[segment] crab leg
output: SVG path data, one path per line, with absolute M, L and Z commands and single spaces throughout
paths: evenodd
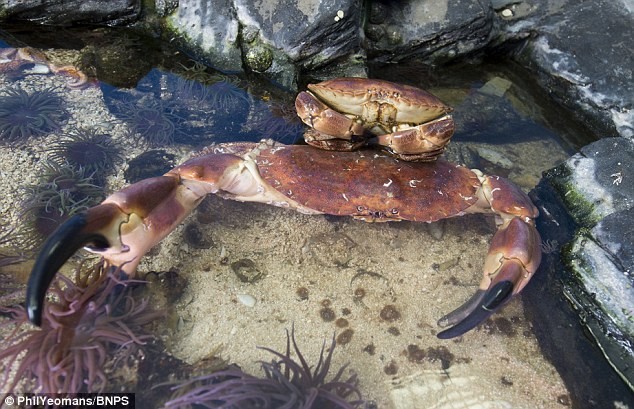
M 528 197 L 514 185 L 505 179 L 497 177 L 486 177 L 478 175 L 482 182 L 482 188 L 479 193 L 481 198 L 472 209 L 466 210 L 471 213 L 494 211 L 502 221 L 492 240 L 484 265 L 484 274 L 478 290 L 467 302 L 438 321 L 438 325 L 442 327 L 452 326 L 438 334 L 439 339 L 447 339 L 461 335 L 481 323 L 521 291 L 529 281 L 541 262 L 541 239 L 534 225 L 534 219 L 539 213 Z
M 334 138 L 349 140 L 356 136 L 364 135 L 364 129 L 362 124 L 330 108 L 316 98 L 309 92 L 303 91 L 298 94 L 295 105 L 298 115 L 303 122 L 319 132 Z
M 27 311 L 30 319 L 36 326 L 41 323 L 42 307 L 47 289 L 59 268 L 80 248 L 86 246 L 90 251 L 100 254 L 113 265 L 119 265 L 128 275 L 133 275 L 142 256 L 167 235 L 193 210 L 208 193 L 214 193 L 221 189 L 229 191 L 238 190 L 245 194 L 256 189 L 248 184 L 252 179 L 243 159 L 232 154 L 216 154 L 211 162 L 206 156 L 195 158 L 172 170 L 163 176 L 143 180 L 109 196 L 99 205 L 72 217 L 63 224 L 46 240 L 37 258 L 27 285 Z
M 397 128 L 396 132 L 378 135 L 376 140 L 377 144 L 387 147 L 392 153 L 399 154 L 402 159 L 409 160 L 435 160 L 444 150 L 449 140 L 454 132 L 455 126 L 451 115 L 446 115 L 435 120 L 413 127 L 406 126 Z

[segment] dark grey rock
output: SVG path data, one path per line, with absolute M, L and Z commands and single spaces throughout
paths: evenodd
M 579 153 L 571 157 L 562 167 L 563 175 L 553 178 L 553 182 L 574 219 L 577 224 L 591 229 L 601 220 L 611 214 L 631 209 L 634 205 L 634 143 L 624 138 L 605 138 L 581 149 Z
M 240 27 L 232 0 L 180 0 L 178 6 L 165 20 L 165 27 L 168 36 L 174 39 L 175 43 L 215 68 L 229 73 L 242 71 L 242 55 L 239 41 Z
M 601 221 L 593 228 L 592 233 L 601 248 L 608 252 L 613 260 L 613 263 L 628 275 L 631 281 L 634 281 L 634 212 L 626 210 L 614 213 L 608 216 Z
M 592 336 L 609 363 L 630 388 L 634 389 L 634 150 L 634 143 L 625 138 L 605 138 L 587 146 L 556 169 L 549 171 L 534 193 L 535 200 L 541 212 L 538 227 L 543 237 L 546 255 L 541 272 L 560 281 L 560 291 L 578 315 L 578 320 Z M 553 255 L 559 256 L 561 245 L 565 245 L 559 258 L 563 264 L 554 261 Z
M 395 2 L 385 0 L 372 3 L 368 22 L 364 27 L 366 38 L 365 45 L 369 58 L 382 62 L 395 62 L 415 58 L 431 63 L 436 63 L 455 59 L 482 49 L 490 42 L 493 32 L 493 10 L 487 3 L 476 0 L 443 1 L 427 0 L 423 1 L 411 0 Z
M 278 2 L 265 2 L 250 0 L 181 0 L 177 9 L 166 19 L 168 30 L 182 44 L 206 60 L 217 69 L 231 72 L 246 70 L 265 74 L 270 79 L 286 87 L 295 88 L 298 71 L 320 69 L 340 59 L 346 58 L 360 51 L 359 27 L 361 20 L 361 2 L 357 0 L 325 0 L 309 2 L 282 1 Z M 345 67 L 355 67 L 348 59 Z
M 577 113 L 597 133 L 634 138 L 634 84 L 632 80 L 633 56 L 631 45 L 634 40 L 632 5 L 628 7 L 627 2 L 570 0 L 565 2 L 547 1 L 534 1 L 539 6 L 532 9 L 528 19 L 508 21 L 507 36 L 518 38 L 530 34 L 531 39 L 515 58 L 539 74 L 541 84 L 551 92 L 554 98 Z
M 82 23 L 117 25 L 126 25 L 138 19 L 141 9 L 141 0 L 112 0 L 108 1 L 90 0 L 24 0 L 20 1 L 6 0 L 0 0 L 0 20 L 24 20 L 35 21 L 40 24 L 61 25 L 68 25 Z

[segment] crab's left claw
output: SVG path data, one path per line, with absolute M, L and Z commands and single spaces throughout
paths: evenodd
M 41 325 L 42 308 L 46 292 L 52 280 L 59 269 L 76 251 L 85 246 L 96 250 L 109 248 L 114 246 L 112 237 L 118 237 L 120 224 L 128 220 L 128 215 L 124 214 L 115 204 L 109 203 L 90 208 L 85 212 L 73 216 L 60 226 L 45 242 L 36 260 L 30 276 L 27 287 L 26 307 L 29 320 L 35 325 Z
M 525 221 L 518 217 L 513 217 L 501 226 L 494 236 L 485 262 L 483 279 L 478 290 L 467 302 L 457 309 L 439 320 L 438 325 L 442 327 L 452 326 L 436 335 L 442 339 L 458 337 L 481 323 L 523 289 L 541 262 L 541 239 L 531 220 Z

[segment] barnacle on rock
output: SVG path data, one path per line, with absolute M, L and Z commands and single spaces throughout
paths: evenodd
M 58 129 L 64 116 L 63 99 L 55 88 L 47 88 L 29 93 L 21 88 L 10 88 L 0 91 L 0 141 L 7 143 L 22 143 L 32 137 L 46 134 Z
M 261 73 L 265 71 L 270 68 L 273 62 L 273 55 L 272 51 L 268 48 L 262 45 L 256 45 L 250 47 L 244 56 L 244 61 L 246 66 L 253 71 Z
M 107 135 L 93 128 L 76 128 L 61 137 L 59 141 L 50 147 L 46 149 L 50 158 L 58 164 L 62 164 L 66 162 L 75 167 L 84 169 L 86 174 L 90 174 L 94 172 L 97 175 L 103 176 L 106 171 L 113 169 L 115 164 L 122 160 L 121 148 Z
M 3 340 L 0 352 L 0 361 L 3 369 L 0 373 L 0 387 L 3 392 L 75 393 L 82 392 L 99 392 L 107 390 L 108 382 L 103 367 L 116 351 L 119 358 L 123 353 L 129 355 L 152 338 L 143 327 L 163 314 L 149 308 L 147 300 L 136 301 L 131 294 L 134 282 L 119 279 L 120 269 L 101 263 L 84 272 L 79 266 L 75 273 L 75 282 L 61 274 L 57 274 L 49 290 L 52 297 L 47 301 L 43 314 L 42 328 L 34 328 L 29 325 L 26 311 L 23 306 L 0 307 L 0 311 L 7 318 L 0 322 L 0 327 L 13 330 Z
M 343 375 L 348 365 L 339 369 L 332 379 L 328 379 L 335 342 L 334 336 L 326 356 L 324 356 L 326 345 L 324 341 L 318 362 L 314 367 L 308 364 L 298 348 L 293 327 L 290 336 L 287 331 L 287 346 L 284 354 L 268 348 L 260 348 L 273 354 L 277 359 L 270 362 L 261 362 L 265 377 L 260 378 L 245 373 L 235 365 L 223 370 L 207 375 L 197 377 L 172 388 L 178 396 L 164 404 L 166 409 L 189 408 L 198 405 L 208 408 L 290 408 L 349 409 L 365 407 L 366 402 L 362 398 L 358 386 L 358 380 L 355 373 L 346 379 Z M 291 341 L 298 360 L 291 359 Z

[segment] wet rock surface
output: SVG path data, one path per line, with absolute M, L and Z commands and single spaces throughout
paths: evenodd
M 506 34 L 516 39 L 530 35 L 530 39 L 515 58 L 537 73 L 543 86 L 551 91 L 554 98 L 575 111 L 597 132 L 630 137 L 634 136 L 634 113 L 632 109 L 634 101 L 634 84 L 632 80 L 632 52 L 629 46 L 633 39 L 631 27 L 633 16 L 632 3 L 606 1 L 591 2 L 577 1 L 565 1 L 521 2 L 513 6 L 525 5 L 532 6 L 535 11 L 522 18 L 522 14 L 507 21 Z
M 631 388 L 634 383 L 634 326 L 632 322 L 634 299 L 633 215 L 634 185 L 631 178 L 634 155 L 634 144 L 624 138 L 606 138 L 587 146 L 562 165 L 546 173 L 545 177 L 533 192 L 533 198 L 541 212 L 538 227 L 544 239 L 544 261 L 525 297 L 526 305 L 537 316 L 550 316 L 548 320 L 536 319 L 536 330 L 545 334 L 543 348 L 564 375 L 577 380 L 569 384 L 573 397 L 585 401 L 622 401 L 632 406 Z M 583 370 L 595 374 L 586 386 L 583 380 Z M 601 354 L 605 355 L 606 363 L 596 357 Z M 596 377 L 604 379 L 597 388 Z M 588 339 L 587 334 L 598 345 L 599 349 Z M 584 327 L 585 334 L 579 333 L 579 327 Z M 617 378 L 612 369 L 622 378 Z
M 551 91 L 554 98 L 574 111 L 597 133 L 633 137 L 634 128 L 631 42 L 632 5 L 626 2 L 566 0 L 484 1 L 471 0 L 445 1 L 330 0 L 265 2 L 252 0 L 190 0 L 149 2 L 142 8 L 141 3 L 133 0 L 110 2 L 82 2 L 82 8 L 75 3 L 52 0 L 37 2 L 14 2 L 0 0 L 0 21 L 28 20 L 52 25 L 86 23 L 128 25 L 140 18 L 139 26 L 153 34 L 160 32 L 171 42 L 215 68 L 225 72 L 256 72 L 286 88 L 297 89 L 299 76 L 306 74 L 315 78 L 342 76 L 363 76 L 367 74 L 366 61 L 389 63 L 415 60 L 427 65 L 437 67 L 450 62 L 495 54 L 513 58 L 536 73 L 542 86 Z
M 376 1 L 370 3 L 368 20 L 364 27 L 365 35 L 365 45 L 369 57 L 383 62 L 396 62 L 413 58 L 423 58 L 439 62 L 452 60 L 484 48 L 489 42 L 493 33 L 493 11 L 487 3 L 474 0 L 446 1 L 423 1 L 411 0 L 398 2 L 386 1 Z
M 8 0 L 0 0 L 0 20 L 8 19 L 29 20 L 36 21 L 41 24 L 62 25 L 67 25 L 80 23 L 87 24 L 97 24 L 122 25 L 136 21 L 141 11 L 141 0 L 114 0 L 105 2 L 96 0 L 85 1 L 81 0 L 68 1 L 64 0 L 47 0 L 43 1 L 35 0 L 16 1 Z
M 270 2 L 235 0 L 187 0 L 179 2 L 178 8 L 166 18 L 168 30 L 182 43 L 185 48 L 198 54 L 222 71 L 247 71 L 263 73 L 269 78 L 285 86 L 294 88 L 299 70 L 313 70 L 344 57 L 348 57 L 359 50 L 358 28 L 361 20 L 360 2 L 351 0 L 327 0 L 312 2 Z M 222 14 L 216 10 L 226 10 Z

